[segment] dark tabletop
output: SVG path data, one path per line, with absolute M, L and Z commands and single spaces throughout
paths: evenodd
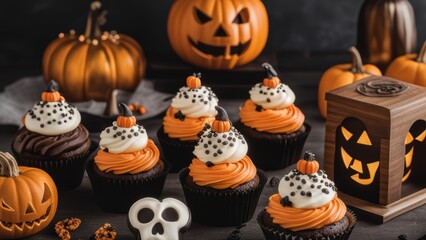
M 82 223 L 79 229 L 72 233 L 72 239 L 82 238 L 87 239 L 101 226 L 105 223 L 110 223 L 117 228 L 118 239 L 135 239 L 127 227 L 127 214 L 112 214 L 103 212 L 96 206 L 89 179 L 85 175 L 82 185 L 74 190 L 60 193 L 58 210 L 53 221 L 44 231 L 28 239 L 36 240 L 40 239 L 57 239 L 53 229 L 54 223 L 65 218 L 76 217 L 81 219 Z M 321 75 L 320 72 L 301 72 L 293 71 L 289 73 L 282 72 L 281 79 L 293 89 L 297 96 L 296 103 L 306 115 L 306 121 L 313 127 L 305 145 L 305 150 L 310 149 L 315 153 L 322 168 L 324 151 L 325 121 L 320 118 L 317 108 L 317 83 Z M 426 204 L 407 213 L 395 218 L 384 224 L 375 224 L 360 215 L 356 226 L 351 235 L 351 239 L 398 239 L 399 235 L 406 234 L 409 239 L 418 239 L 426 234 Z M 191 227 L 184 235 L 184 239 L 188 240 L 203 239 L 226 239 L 232 231 L 233 227 L 206 227 L 193 222 Z M 185 202 L 182 190 L 176 174 L 169 174 L 166 181 L 162 197 L 173 197 Z M 18 128 L 10 126 L 0 126 L 0 151 L 10 151 L 10 144 Z M 242 230 L 242 239 L 248 240 L 264 239 L 261 230 L 254 217 Z M 220 99 L 220 105 L 226 108 L 232 121 L 238 119 L 238 108 L 244 99 Z M 161 124 L 161 116 L 153 119 L 145 120 L 141 123 L 148 131 L 148 135 L 158 143 L 155 133 Z M 277 192 L 277 187 L 272 187 L 267 184 L 264 189 L 261 197 L 255 215 L 266 206 L 269 196 Z M 269 178 L 274 177 L 280 178 L 295 166 L 291 166 L 286 169 L 268 172 Z M 92 138 L 97 141 L 99 133 L 91 133 Z M 9 81 L 0 81 L 1 90 Z

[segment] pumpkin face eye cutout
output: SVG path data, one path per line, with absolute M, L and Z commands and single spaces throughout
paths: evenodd
M 248 8 L 243 8 L 237 15 L 234 19 L 232 23 L 237 24 L 244 24 L 249 22 L 249 13 L 247 9 Z
M 49 186 L 45 183 L 44 184 L 44 192 L 42 200 L 41 204 L 42 202 L 42 204 L 46 202 L 51 199 L 52 195 L 52 192 Z
M 200 10 L 196 8 L 194 8 L 195 15 L 195 19 L 201 24 L 204 24 L 212 20 L 212 18 L 208 16 L 208 15 L 204 13 Z
M 336 130 L 336 139 L 335 158 L 334 169 L 335 179 L 339 179 L 336 183 L 337 188 L 343 192 L 347 192 L 352 195 L 361 197 L 365 199 L 367 195 L 368 201 L 378 202 L 378 197 L 379 181 L 378 181 L 380 161 L 380 139 L 370 135 L 366 125 L 360 120 L 356 118 L 350 117 L 343 120 L 341 124 Z
M 7 204 L 4 200 L 2 200 L 1 205 L 2 209 L 3 209 L 7 211 L 14 211 L 14 209 Z

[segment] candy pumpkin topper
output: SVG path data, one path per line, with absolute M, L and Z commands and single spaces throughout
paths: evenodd
M 193 73 L 193 75 L 192 76 L 188 76 L 186 80 L 187 87 L 191 88 L 192 89 L 197 89 L 201 87 L 201 73 Z
M 19 167 L 13 156 L 5 152 L 0 152 L 0 221 L 0 239 L 21 239 L 35 234 L 47 227 L 54 217 L 57 209 L 58 199 L 58 195 L 56 187 L 53 181 L 49 175 L 43 171 L 37 168 L 23 167 Z
M 217 111 L 218 112 L 212 124 L 212 129 L 217 132 L 220 133 L 226 132 L 230 131 L 232 125 L 230 121 L 226 111 L 221 107 L 220 106 L 216 106 L 215 108 Z
M 84 35 L 79 35 L 72 29 L 69 34 L 60 33 L 58 39 L 54 40 L 46 49 L 43 56 L 43 73 L 45 80 L 55 79 L 61 87 L 64 95 L 68 100 L 72 101 L 99 100 L 104 101 L 108 99 L 108 93 L 114 89 L 121 89 L 130 91 L 135 89 L 144 75 L 146 62 L 142 49 L 138 43 L 130 37 L 123 34 L 119 34 L 114 31 L 108 32 L 102 32 L 101 27 L 106 21 L 106 12 L 99 1 L 93 1 L 90 6 L 85 33 Z
M 42 92 L 41 98 L 43 102 L 59 102 L 64 100 L 64 99 L 60 94 L 58 90 L 59 90 L 59 87 L 57 83 L 53 80 L 52 79 L 49 83 L 46 91 Z
M 299 160 L 297 163 L 297 169 L 300 173 L 305 174 L 312 174 L 316 173 L 319 169 L 319 163 L 316 161 L 314 153 L 313 153 L 310 151 L 306 151 L 304 155 L 304 158 Z
M 272 66 L 268 63 L 264 63 L 263 62 L 262 67 L 264 67 L 267 76 L 263 81 L 263 85 L 271 88 L 275 88 L 279 85 L 280 81 L 280 80 L 277 73 Z
M 136 124 L 136 119 L 132 112 L 128 107 L 126 104 L 122 103 L 119 106 L 121 111 L 121 115 L 117 117 L 117 126 L 125 128 L 130 128 Z

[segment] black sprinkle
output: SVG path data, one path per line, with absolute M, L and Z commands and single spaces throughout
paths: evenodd
M 311 197 L 312 195 L 313 194 L 309 191 L 307 191 L 306 194 L 306 196 Z
M 136 138 L 139 134 L 137 132 L 136 131 L 135 133 L 133 133 Z
M 261 112 L 262 110 L 262 106 L 261 105 L 257 105 L 255 109 L 257 112 Z
M 291 196 L 295 196 L 295 192 L 291 192 L 290 194 Z
M 291 181 L 289 185 L 291 186 L 294 186 L 294 183 L 292 182 Z
M 117 130 L 117 126 L 113 126 L 113 130 Z
M 283 179 L 285 179 L 285 181 L 289 181 L 291 179 L 287 176 Z
M 130 134 L 128 134 L 127 137 L 130 138 L 133 136 Z
M 285 197 L 281 199 L 280 203 L 284 206 L 292 206 L 292 202 L 289 200 L 288 196 L 285 196 Z
M 217 152 L 218 154 L 222 154 L 223 152 L 220 148 Z
M 319 185 L 318 184 L 317 189 L 321 189 L 321 185 Z
M 297 187 L 298 191 L 299 190 L 302 188 L 299 184 Z
M 125 136 L 122 136 L 121 139 L 124 140 L 125 140 Z
M 216 157 L 219 155 L 216 153 L 214 153 L 213 156 Z
M 120 136 L 123 134 L 121 132 L 117 132 L 117 135 Z
M 49 121 L 48 120 L 47 124 L 51 124 L 53 122 Z
M 44 128 L 44 124 L 41 124 L 40 127 L 43 128 Z
M 117 138 L 117 135 L 115 134 L 114 133 L 113 138 Z
M 207 150 L 206 149 L 205 154 L 209 154 L 210 152 L 211 151 Z
M 106 129 L 106 132 L 109 133 L 110 133 L 110 129 Z
M 207 161 L 206 164 L 207 167 L 211 167 L 215 165 L 210 161 Z
M 271 102 L 270 98 L 265 99 L 268 101 L 266 102 Z
M 226 145 L 229 143 L 226 141 L 225 141 L 221 144 Z
M 313 184 L 312 183 L 311 188 L 315 188 L 315 185 Z
M 328 194 L 329 194 L 329 193 L 328 189 L 324 188 L 322 190 L 323 193 Z
M 61 125 L 63 123 L 60 121 L 58 121 L 58 124 Z
M 298 180 L 299 182 L 300 178 L 299 175 L 298 177 L 297 175 L 296 180 Z
M 303 196 L 305 196 L 305 192 L 303 191 L 302 191 L 299 193 Z
M 304 179 L 301 180 L 302 184 L 306 184 L 306 180 Z

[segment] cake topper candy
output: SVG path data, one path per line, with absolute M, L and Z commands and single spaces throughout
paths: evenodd
M 178 200 L 173 198 L 166 198 L 161 201 L 151 197 L 147 197 L 139 200 L 134 203 L 129 210 L 128 215 L 128 222 L 129 228 L 133 233 L 137 235 L 137 239 L 142 240 L 165 240 L 176 239 L 174 240 L 182 239 L 182 233 L 186 231 L 191 225 L 191 214 L 189 209 L 185 204 Z

